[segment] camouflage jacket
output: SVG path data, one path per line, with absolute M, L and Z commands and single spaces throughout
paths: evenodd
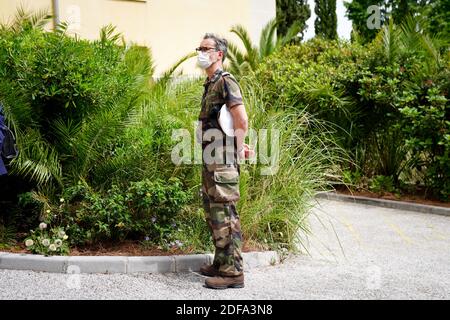
M 202 130 L 203 134 L 207 130 L 213 128 L 221 129 L 217 122 L 217 114 L 224 103 L 230 109 L 243 103 L 240 87 L 236 80 L 231 74 L 220 69 L 218 69 L 210 79 L 206 78 L 204 85 L 205 88 L 202 99 L 201 111 L 198 120 L 202 122 Z

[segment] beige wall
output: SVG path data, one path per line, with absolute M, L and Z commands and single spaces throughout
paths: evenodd
M 212 32 L 220 34 L 233 41 L 238 42 L 236 37 L 228 31 L 235 24 L 242 24 L 247 28 L 253 41 L 259 41 L 259 34 L 262 28 L 271 18 L 275 17 L 275 0 L 149 0 L 145 1 L 115 0 L 59 0 L 60 12 L 60 20 L 70 23 L 70 32 L 79 34 L 82 38 L 97 39 L 101 27 L 110 23 L 116 26 L 118 31 L 124 34 L 126 40 L 132 42 L 151 47 L 156 65 L 156 74 L 160 73 L 168 68 L 182 56 L 192 51 L 199 43 L 205 32 Z M 20 2 L 28 9 L 48 8 L 51 12 L 52 0 L 0 0 L 0 19 L 4 21 L 11 18 Z M 183 71 L 187 74 L 192 74 L 200 72 L 195 66 L 195 58 L 183 63 Z

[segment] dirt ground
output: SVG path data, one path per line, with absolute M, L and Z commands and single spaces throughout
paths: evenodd
M 179 249 L 181 248 L 174 248 L 167 250 L 160 249 L 156 247 L 154 248 L 146 248 L 139 243 L 139 241 L 126 240 L 119 243 L 101 243 L 81 248 L 71 248 L 69 255 L 74 256 L 165 256 L 176 255 L 193 254 L 197 253 L 191 248 Z M 23 253 L 30 253 L 26 248 L 24 244 L 18 244 L 9 248 L 0 248 L 0 252 Z M 245 242 L 244 243 L 242 251 L 245 252 L 264 251 L 261 247 L 256 244 Z

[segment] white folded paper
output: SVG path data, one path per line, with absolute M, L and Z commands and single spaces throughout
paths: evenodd
M 221 107 L 221 108 L 218 115 L 218 122 L 221 128 L 227 136 L 234 136 L 234 123 L 232 115 L 225 104 Z

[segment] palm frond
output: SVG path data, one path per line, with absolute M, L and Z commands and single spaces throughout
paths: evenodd
M 77 123 L 70 119 L 66 121 L 60 118 L 53 121 L 51 127 L 52 127 L 52 131 L 55 136 L 57 142 L 58 148 L 60 153 L 67 155 L 72 154 L 73 148 L 74 143 L 76 142 L 74 138 L 81 130 L 81 123 Z
M 400 40 L 404 50 L 421 57 L 424 61 L 424 65 L 429 73 L 434 73 L 436 70 L 441 68 L 441 58 L 440 51 L 444 43 L 445 45 L 445 40 L 438 35 L 431 36 L 424 32 L 424 27 L 426 22 L 424 17 L 408 15 L 403 21 L 400 26 L 402 33 L 400 37 Z
M 4 79 L 0 79 L 0 96 L 2 99 L 3 107 L 3 111 L 5 115 L 9 126 L 13 128 L 13 130 L 25 129 L 25 128 L 34 126 L 36 122 L 35 111 L 28 102 L 26 98 L 23 94 L 21 94 L 16 85 L 16 84 L 9 80 Z
M 162 76 L 158 79 L 157 84 L 161 86 L 161 87 L 165 87 L 173 75 L 173 74 L 181 64 L 185 62 L 187 60 L 197 55 L 194 51 L 182 57 L 172 65 L 169 69 L 164 72 Z
M 44 140 L 38 131 L 34 129 L 27 129 L 26 132 L 18 134 L 18 136 L 22 136 L 22 139 L 17 141 L 18 147 L 20 151 L 18 157 L 11 162 L 12 172 L 27 177 L 41 185 L 49 182 L 53 179 L 60 184 L 62 180 L 62 169 L 59 160 L 58 154 L 54 148 Z
M 431 36 L 426 34 L 422 34 L 419 40 L 421 47 L 426 57 L 425 62 L 430 70 L 431 71 L 436 71 L 440 70 L 444 68 L 444 60 L 441 53 L 448 48 L 447 39 L 443 37 L 439 34 Z
M 150 77 L 154 74 L 155 68 L 155 64 L 152 53 L 151 48 L 143 46 L 132 45 L 127 48 L 125 52 L 124 59 L 126 65 L 131 74 L 139 74 L 144 75 Z
M 242 42 L 248 54 L 254 50 L 250 36 L 246 29 L 241 25 L 234 25 L 229 31 L 237 35 Z
M 63 21 L 64 22 L 60 22 L 56 27 L 55 31 L 56 33 L 61 35 L 65 35 L 69 27 L 69 24 L 67 22 Z
M 248 31 L 242 25 L 236 25 L 231 28 L 230 32 L 236 34 L 241 41 L 246 52 L 241 51 L 236 45 L 229 41 L 230 70 L 235 76 L 239 77 L 243 76 L 245 72 L 254 72 L 261 60 L 270 55 L 283 46 L 289 43 L 301 30 L 301 24 L 297 22 L 290 27 L 286 35 L 276 40 L 276 31 L 277 23 L 276 19 L 271 19 L 264 27 L 261 32 L 259 46 L 253 45 Z
M 32 15 L 31 13 L 29 20 L 30 19 L 31 26 L 34 28 L 43 28 L 49 21 L 52 17 L 53 16 L 49 14 L 47 10 L 43 9 L 35 11 Z
M 401 32 L 400 37 L 400 41 L 404 49 L 409 50 L 413 52 L 417 52 L 421 51 L 420 38 L 423 32 L 421 25 L 423 25 L 420 18 L 409 15 L 403 19 L 403 21 L 400 25 Z
M 73 168 L 72 173 L 74 177 L 86 177 L 90 170 L 94 167 L 93 163 L 100 159 L 109 141 L 113 139 L 120 134 L 121 129 L 125 127 L 123 123 L 124 120 L 123 115 L 120 111 L 114 108 L 106 109 L 90 117 L 89 121 L 84 121 L 81 129 L 75 137 L 76 152 L 79 159 Z
M 108 24 L 100 29 L 100 37 L 99 42 L 103 44 L 105 44 L 109 42 L 112 43 L 116 43 L 121 39 L 122 35 L 121 33 L 117 32 L 116 31 L 116 27 L 111 24 Z
M 302 26 L 300 22 L 296 21 L 291 25 L 284 36 L 280 39 L 279 40 L 277 44 L 277 48 L 284 46 L 290 43 L 302 30 Z
M 254 46 L 253 45 L 249 34 L 245 28 L 241 25 L 236 25 L 231 28 L 230 32 L 231 32 L 237 35 L 242 42 L 246 51 L 246 58 L 247 62 L 253 66 L 251 67 L 256 67 L 258 60 L 257 62 L 258 56 L 258 49 Z
M 38 10 L 32 13 L 28 11 L 21 5 L 16 9 L 16 12 L 13 21 L 8 27 L 14 32 L 19 32 L 25 29 L 33 29 L 37 28 L 40 29 L 44 27 L 48 23 L 52 16 L 51 16 L 46 9 L 42 9 Z
M 241 65 L 246 61 L 245 53 L 242 52 L 237 46 L 230 42 L 229 41 L 228 48 L 228 54 L 230 63 L 230 67 L 229 69 L 232 74 L 238 77 L 242 75 Z
M 275 36 L 276 28 L 277 24 L 276 19 L 272 19 L 265 25 L 261 33 L 260 39 L 259 50 L 259 58 L 263 58 L 269 55 L 274 51 L 275 47 Z
M 384 51 L 384 55 L 388 60 L 390 62 L 394 61 L 397 58 L 400 51 L 400 40 L 399 42 L 400 34 L 400 30 L 396 28 L 394 24 L 392 19 L 390 19 L 388 24 L 383 26 L 381 33 L 381 39 Z
M 16 234 L 17 230 L 16 225 L 12 223 L 4 224 L 0 220 L 0 245 L 12 245 L 16 243 Z

